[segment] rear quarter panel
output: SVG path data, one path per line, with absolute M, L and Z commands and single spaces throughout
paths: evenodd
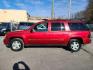
M 90 38 L 88 37 L 90 33 L 89 31 L 72 31 L 70 32 L 69 33 L 69 40 L 72 38 L 81 38 L 83 40 L 83 44 L 87 44 L 90 43 Z

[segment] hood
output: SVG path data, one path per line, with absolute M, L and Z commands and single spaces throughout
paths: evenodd
M 15 36 L 19 36 L 20 35 L 29 33 L 31 31 L 25 30 L 17 30 L 19 31 L 8 32 L 7 35 Z

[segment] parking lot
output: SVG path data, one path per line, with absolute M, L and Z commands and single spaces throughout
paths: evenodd
M 91 51 L 88 51 L 93 49 L 88 49 L 88 47 L 92 47 L 93 47 L 92 44 L 93 46 L 93 43 L 89 44 L 91 45 L 84 46 L 84 48 L 80 50 L 81 51 L 75 53 L 71 53 L 71 52 L 67 50 L 62 48 L 52 47 L 38 47 L 26 48 L 19 52 L 17 52 L 11 51 L 8 47 L 7 49 L 3 43 L 3 37 L 0 37 L 0 70 L 16 70 L 16 68 L 22 69 L 33 70 L 92 70 L 93 68 L 93 56 Z

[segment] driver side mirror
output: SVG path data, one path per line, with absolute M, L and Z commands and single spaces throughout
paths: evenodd
M 31 29 L 30 31 L 32 34 L 33 30 L 33 29 Z
M 33 29 L 30 30 L 31 33 L 36 31 Z

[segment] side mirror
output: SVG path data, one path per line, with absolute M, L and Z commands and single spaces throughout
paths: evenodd
M 30 32 L 33 32 L 33 29 L 31 29 Z
M 31 32 L 35 32 L 34 29 L 31 29 L 30 33 Z

